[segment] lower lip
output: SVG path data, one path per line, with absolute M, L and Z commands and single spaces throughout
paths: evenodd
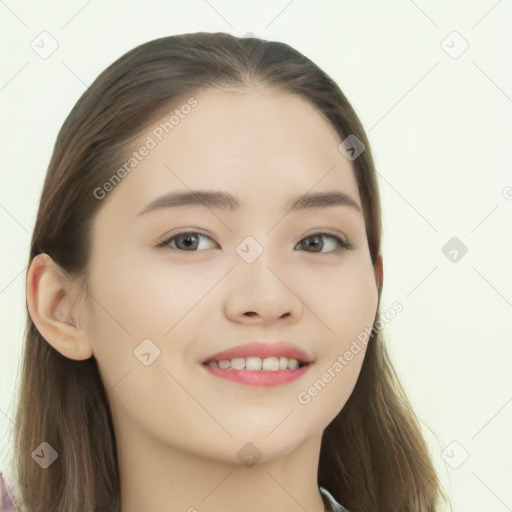
M 280 370 L 276 371 L 256 370 L 246 370 L 222 369 L 203 364 L 206 370 L 217 377 L 247 385 L 259 387 L 272 387 L 285 384 L 296 380 L 305 374 L 311 365 L 311 363 L 293 370 Z

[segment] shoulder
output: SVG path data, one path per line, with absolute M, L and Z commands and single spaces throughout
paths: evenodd
M 0 471 L 0 512 L 21 512 L 17 499 L 14 492 L 13 486 L 6 474 Z

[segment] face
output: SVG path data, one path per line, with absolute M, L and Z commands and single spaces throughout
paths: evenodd
M 129 428 L 169 446 L 216 459 L 236 462 L 238 449 L 248 440 L 257 446 L 267 460 L 284 455 L 309 437 L 320 434 L 343 407 L 355 385 L 364 356 L 364 346 L 349 360 L 343 357 L 359 333 L 372 327 L 379 297 L 366 237 L 359 193 L 351 164 L 338 149 L 340 140 L 330 123 L 298 96 L 272 91 L 239 93 L 211 90 L 196 96 L 197 105 L 158 141 L 152 129 L 170 118 L 170 114 L 156 120 L 132 150 L 140 148 L 150 137 L 157 143 L 106 197 L 94 221 L 87 296 L 80 316 L 107 390 L 116 428 Z M 312 361 L 298 379 L 272 386 L 254 386 L 216 376 L 202 363 L 215 354 L 235 346 L 258 342 L 272 344 L 283 341 L 303 350 Z M 231 209 L 208 203 L 174 205 L 143 211 L 153 200 L 167 193 L 216 192 L 233 195 L 239 207 Z M 357 206 L 342 203 L 290 210 L 292 201 L 305 195 L 328 192 L 347 194 Z M 308 392 L 320 380 L 324 385 Z

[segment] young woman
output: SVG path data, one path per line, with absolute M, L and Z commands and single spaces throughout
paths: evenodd
M 80 98 L 60 130 L 47 174 L 32 239 L 27 276 L 27 326 L 14 439 L 15 490 L 11 489 L 12 508 L 27 511 L 311 511 L 435 511 L 444 496 L 419 426 L 390 363 L 382 340 L 380 302 L 383 279 L 379 190 L 369 144 L 360 121 L 338 86 L 308 58 L 286 44 L 219 33 L 196 33 L 161 38 L 136 47 L 108 67 Z

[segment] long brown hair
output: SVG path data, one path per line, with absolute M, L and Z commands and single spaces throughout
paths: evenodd
M 86 277 L 91 244 L 91 223 L 102 204 L 93 194 L 122 163 L 134 140 L 156 119 L 193 95 L 212 87 L 243 92 L 259 87 L 273 88 L 304 97 L 333 125 L 342 140 L 353 133 L 367 148 L 353 163 L 362 204 L 371 259 L 375 268 L 381 245 L 381 217 L 378 185 L 369 143 L 359 119 L 337 84 L 308 58 L 287 44 L 252 38 L 238 38 L 225 33 L 205 33 L 201 32 L 160 38 L 134 48 L 104 70 L 76 103 L 59 132 L 46 176 L 30 247 L 29 265 L 37 254 L 46 253 L 70 275 L 81 279 Z M 18 383 L 14 438 L 14 466 L 25 511 L 114 511 L 120 509 L 120 488 L 115 437 L 108 399 L 94 356 L 87 360 L 75 361 L 62 356 L 40 334 L 32 321 L 28 309 L 22 365 Z M 436 511 L 439 499 L 444 495 L 417 420 L 394 372 L 378 329 L 373 329 L 358 381 L 346 405 L 324 431 L 319 462 L 318 484 L 328 489 L 336 499 L 352 512 L 373 511 Z M 44 440 L 55 448 L 60 456 L 44 471 L 32 459 L 31 454 Z

